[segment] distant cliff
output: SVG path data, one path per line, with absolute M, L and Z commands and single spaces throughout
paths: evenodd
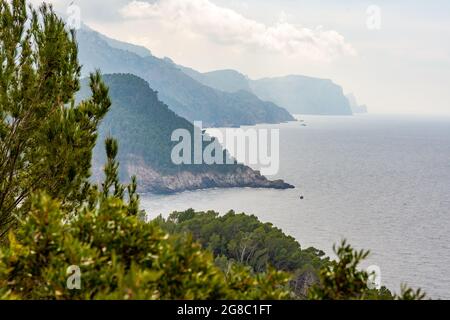
M 245 94 L 218 90 L 203 84 L 182 72 L 170 59 L 160 59 L 154 56 L 146 49 L 109 38 L 85 27 L 77 32 L 77 39 L 79 47 L 79 61 L 83 65 L 82 72 L 84 76 L 96 69 L 100 69 L 104 73 L 129 73 L 137 75 L 147 81 L 153 89 L 158 91 L 160 99 L 179 115 L 190 121 L 203 121 L 203 126 L 216 127 L 221 127 L 247 125 L 253 125 L 261 123 L 269 123 L 273 124 L 295 120 L 289 112 L 273 103 L 263 101 L 253 94 L 249 93 Z
M 352 109 L 353 113 L 368 113 L 368 109 L 367 106 L 363 105 L 359 105 L 354 94 L 351 93 L 347 95 L 347 98 L 349 102 Z
M 172 132 L 176 129 L 186 129 L 193 134 L 194 127 L 189 121 L 177 115 L 158 99 L 157 93 L 150 88 L 147 82 L 136 76 L 129 74 L 104 75 L 104 80 L 110 89 L 110 95 L 113 105 L 100 126 L 97 146 L 94 150 L 93 163 L 93 173 L 95 180 L 100 178 L 102 165 L 106 162 L 103 141 L 108 135 L 117 139 L 119 143 L 119 151 L 118 158 L 120 165 L 121 178 L 124 182 L 132 175 L 137 175 L 141 192 L 164 193 L 171 193 L 189 190 L 211 188 L 248 187 L 285 189 L 294 187 L 280 180 L 270 181 L 258 172 L 242 164 L 220 165 L 221 164 L 177 165 L 173 164 L 171 157 L 171 151 L 178 142 L 171 142 Z M 77 100 L 89 97 L 88 81 L 84 79 Z
M 352 111 L 349 103 L 343 92 L 343 88 L 328 80 L 295 75 L 290 76 L 275 78 L 267 78 L 250 82 L 252 91 L 263 100 L 272 101 L 285 108 L 290 112 L 294 114 L 333 115 L 352 115 Z
M 352 115 L 352 110 L 348 100 L 345 96 L 341 87 L 329 80 L 296 75 L 273 78 L 266 78 L 258 80 L 252 80 L 236 71 L 232 70 L 222 70 L 204 73 L 201 73 L 189 68 L 178 66 L 181 70 L 194 79 L 204 84 L 217 89 L 229 92 L 235 92 L 240 90 L 244 90 L 256 94 L 261 100 L 270 101 L 284 108 L 294 114 L 337 115 Z

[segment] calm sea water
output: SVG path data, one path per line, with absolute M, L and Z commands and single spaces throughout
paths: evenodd
M 142 204 L 150 217 L 190 208 L 201 210 L 213 209 L 223 213 L 231 209 L 257 215 L 263 222 L 271 222 L 298 240 L 303 247 L 313 246 L 332 254 L 332 245 L 345 238 L 358 249 L 371 249 L 371 256 L 364 266 L 377 265 L 381 268 L 382 283 L 395 291 L 399 290 L 401 283 L 423 288 L 432 298 L 450 298 L 450 117 L 402 116 L 363 115 L 351 117 L 304 116 L 306 127 L 297 122 L 280 125 L 262 125 L 258 128 L 280 128 L 280 170 L 277 176 L 297 186 L 295 190 L 272 190 L 244 189 L 212 190 L 189 192 L 168 196 L 142 195 Z

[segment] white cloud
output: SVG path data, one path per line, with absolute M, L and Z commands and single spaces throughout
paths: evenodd
M 125 18 L 157 21 L 168 27 L 175 27 L 194 34 L 206 37 L 212 41 L 230 45 L 249 47 L 255 47 L 274 52 L 279 52 L 287 55 L 300 57 L 318 61 L 328 61 L 343 55 L 355 55 L 356 53 L 352 46 L 345 41 L 344 37 L 334 30 L 324 30 L 320 27 L 309 29 L 281 20 L 276 24 L 269 26 L 254 20 L 250 19 L 231 9 L 220 7 L 207 0 L 159 0 L 153 3 L 141 1 L 133 1 L 123 7 L 120 11 Z

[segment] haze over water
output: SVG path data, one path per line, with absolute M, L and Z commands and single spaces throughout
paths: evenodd
M 143 195 L 141 203 L 151 218 L 161 214 L 167 216 L 171 211 L 193 208 L 197 210 L 214 210 L 224 213 L 231 210 L 257 215 L 261 221 L 272 223 L 297 239 L 303 247 L 313 246 L 332 254 L 332 244 L 345 238 L 358 249 L 370 249 L 372 253 L 365 266 L 375 264 L 381 268 L 382 283 L 397 293 L 401 283 L 423 288 L 432 298 L 450 298 L 450 152 L 450 117 L 360 115 L 351 117 L 302 116 L 308 126 L 303 127 L 299 121 L 280 125 L 261 125 L 255 127 L 266 128 L 280 128 L 280 172 L 275 178 L 280 178 L 296 186 L 295 190 L 220 189 L 189 192 L 168 196 Z

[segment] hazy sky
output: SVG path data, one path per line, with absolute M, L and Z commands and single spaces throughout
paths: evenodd
M 336 0 L 110 0 L 79 0 L 72 2 L 81 8 L 81 18 L 86 24 L 110 37 L 146 46 L 155 55 L 161 57 L 168 56 L 177 63 L 203 71 L 228 68 L 238 70 L 252 78 L 299 74 L 330 79 L 343 86 L 345 93 L 353 92 L 360 103 L 367 104 L 372 113 L 423 113 L 450 114 L 450 0 L 421 1 L 417 0 L 380 0 L 376 1 Z M 65 13 L 71 1 L 57 0 L 51 1 L 59 12 Z

